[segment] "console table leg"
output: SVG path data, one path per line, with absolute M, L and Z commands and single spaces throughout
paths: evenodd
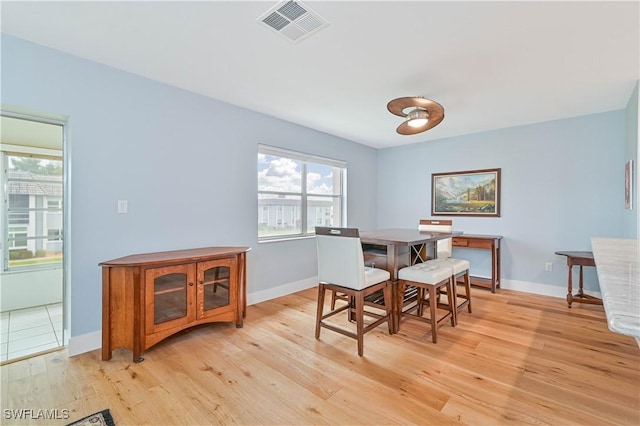
M 581 298 L 583 295 L 583 268 L 581 264 L 579 267 L 579 290 L 578 294 Z
M 573 296 L 572 295 L 572 266 L 569 262 L 569 266 L 568 285 L 568 292 L 566 297 L 568 305 L 569 309 L 570 307 L 571 309 Z

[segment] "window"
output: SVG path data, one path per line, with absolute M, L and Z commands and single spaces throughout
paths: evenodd
M 14 207 L 8 214 L 8 222 L 14 225 L 17 224 L 29 224 L 29 214 L 28 210 L 29 204 L 29 195 L 25 194 L 11 194 L 10 192 L 8 203 Z
M 17 226 L 19 227 L 9 227 L 9 238 L 8 247 L 15 249 L 27 249 L 27 227 Z
M 3 225 L 2 234 L 4 245 L 7 249 L 3 264 L 3 271 L 51 267 L 59 267 L 62 263 L 63 224 L 62 215 L 62 160 L 58 157 L 49 157 L 2 151 L 1 156 L 3 166 L 2 181 L 2 191 L 7 192 L 3 198 L 3 216 L 7 219 L 2 221 Z
M 258 241 L 274 240 L 315 235 L 315 226 L 343 226 L 346 208 L 344 193 L 346 174 L 346 164 L 342 161 L 323 158 L 263 145 L 259 145 L 257 162 L 258 184 Z
M 48 241 L 58 241 L 62 240 L 61 230 L 59 229 L 48 229 Z

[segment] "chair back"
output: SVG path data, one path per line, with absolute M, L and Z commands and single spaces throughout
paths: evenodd
M 419 222 L 419 231 L 448 233 L 452 232 L 452 220 L 439 220 L 421 219 Z M 448 238 L 437 241 L 437 258 L 447 258 L 452 256 L 452 238 Z
M 363 251 L 357 228 L 315 227 L 317 246 L 318 270 L 319 281 L 358 290 L 366 287 Z

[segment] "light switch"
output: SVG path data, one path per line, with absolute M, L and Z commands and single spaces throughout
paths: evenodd
M 117 203 L 117 210 L 119 214 L 127 214 L 128 212 L 128 200 L 118 200 Z

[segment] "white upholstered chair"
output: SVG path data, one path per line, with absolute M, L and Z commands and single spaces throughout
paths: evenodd
M 359 357 L 363 355 L 363 335 L 386 321 L 391 335 L 392 331 L 392 306 L 390 274 L 387 270 L 365 267 L 363 252 L 358 230 L 354 228 L 336 228 L 316 227 L 316 232 L 319 280 L 315 337 L 319 340 L 321 328 L 326 328 L 357 340 Z M 338 292 L 347 296 L 348 303 L 337 308 L 332 307 L 329 312 L 324 313 L 325 295 L 327 290 Z M 383 291 L 384 299 L 383 312 L 377 312 L 365 311 L 365 297 L 381 290 Z M 324 320 L 343 311 L 347 311 L 349 319 L 354 319 L 356 324 L 355 332 Z M 365 325 L 364 321 L 365 315 L 376 319 Z
M 450 319 L 451 325 L 455 327 L 455 304 L 453 298 L 453 289 L 454 283 L 450 268 L 444 265 L 439 266 L 425 262 L 400 269 L 398 273 L 398 284 L 397 291 L 399 326 L 401 325 L 403 318 L 408 317 L 431 323 L 432 342 L 437 344 L 437 330 L 445 320 Z M 403 301 L 407 285 L 415 286 L 416 290 L 415 306 L 412 302 L 407 303 Z M 448 304 L 441 304 L 438 301 L 441 289 L 445 289 L 448 297 Z M 429 305 L 429 318 L 424 317 L 424 305 Z
M 453 300 L 456 307 L 455 320 L 457 324 L 457 313 L 467 306 L 468 312 L 472 313 L 471 302 L 471 294 L 469 270 L 470 266 L 469 261 L 462 259 L 456 259 L 451 257 L 453 247 L 452 242 L 452 238 L 437 240 L 437 257 L 426 262 L 428 264 L 436 266 L 446 266 L 450 268 L 453 279 Z M 445 220 L 423 219 L 419 221 L 419 230 L 431 232 L 444 232 L 448 233 L 452 232 L 452 220 Z M 464 286 L 464 294 L 457 294 L 457 283 L 459 278 L 461 278 Z M 462 298 L 462 301 L 457 300 Z

